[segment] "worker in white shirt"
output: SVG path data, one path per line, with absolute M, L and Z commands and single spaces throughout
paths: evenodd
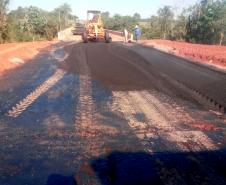
M 123 32 L 124 34 L 124 43 L 126 44 L 128 41 L 128 32 L 126 28 L 125 27 Z

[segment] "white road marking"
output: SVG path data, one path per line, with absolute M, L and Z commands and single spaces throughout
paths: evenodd
M 44 82 L 32 92 L 26 97 L 18 103 L 13 107 L 12 108 L 12 109 L 8 111 L 8 116 L 16 118 L 17 117 L 21 114 L 39 97 L 47 91 L 53 86 L 67 73 L 60 69 L 58 69 L 55 73 Z

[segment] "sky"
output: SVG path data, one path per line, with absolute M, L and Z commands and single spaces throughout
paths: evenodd
M 50 11 L 63 3 L 67 3 L 72 6 L 73 14 L 77 15 L 80 19 L 84 19 L 86 16 L 86 10 L 99 10 L 103 12 L 106 11 L 110 12 L 111 15 L 118 13 L 122 15 L 132 15 L 136 12 L 140 14 L 142 18 L 148 18 L 152 15 L 156 14 L 157 10 L 161 7 L 165 5 L 169 5 L 173 7 L 177 14 L 181 11 L 183 7 L 187 7 L 196 3 L 199 0 L 11 0 L 9 7 L 9 10 L 13 10 L 20 6 L 24 7 L 32 5 Z

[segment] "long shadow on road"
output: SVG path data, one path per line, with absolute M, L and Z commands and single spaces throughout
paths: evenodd
M 156 153 L 150 154 L 142 152 L 114 152 L 102 158 L 95 159 L 91 161 L 91 165 L 96 175 L 100 180 L 102 185 L 149 185 L 172 184 L 176 185 L 189 184 L 217 184 L 222 185 L 226 183 L 226 150 L 224 149 L 217 151 L 211 151 L 180 153 Z
M 166 184 L 181 185 L 185 184 L 198 185 L 202 184 L 211 185 L 217 184 L 222 185 L 226 184 L 226 150 L 223 149 L 218 151 L 213 151 L 170 153 L 166 152 L 149 154 L 144 152 L 122 152 L 116 151 L 102 157 L 93 159 L 89 162 L 90 168 L 89 170 L 80 171 L 80 175 L 65 176 L 58 174 L 54 174 L 50 175 L 46 184 L 47 185 L 78 185 L 76 184 L 108 185 L 162 185 Z

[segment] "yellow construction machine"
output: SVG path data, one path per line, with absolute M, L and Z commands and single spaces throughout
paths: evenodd
M 87 19 L 85 25 L 85 30 L 82 35 L 83 42 L 86 43 L 89 41 L 91 41 L 95 42 L 103 40 L 107 43 L 110 43 L 112 39 L 110 36 L 108 31 L 104 29 L 103 22 L 102 23 L 101 13 L 100 11 L 92 10 L 88 10 L 87 13 Z

